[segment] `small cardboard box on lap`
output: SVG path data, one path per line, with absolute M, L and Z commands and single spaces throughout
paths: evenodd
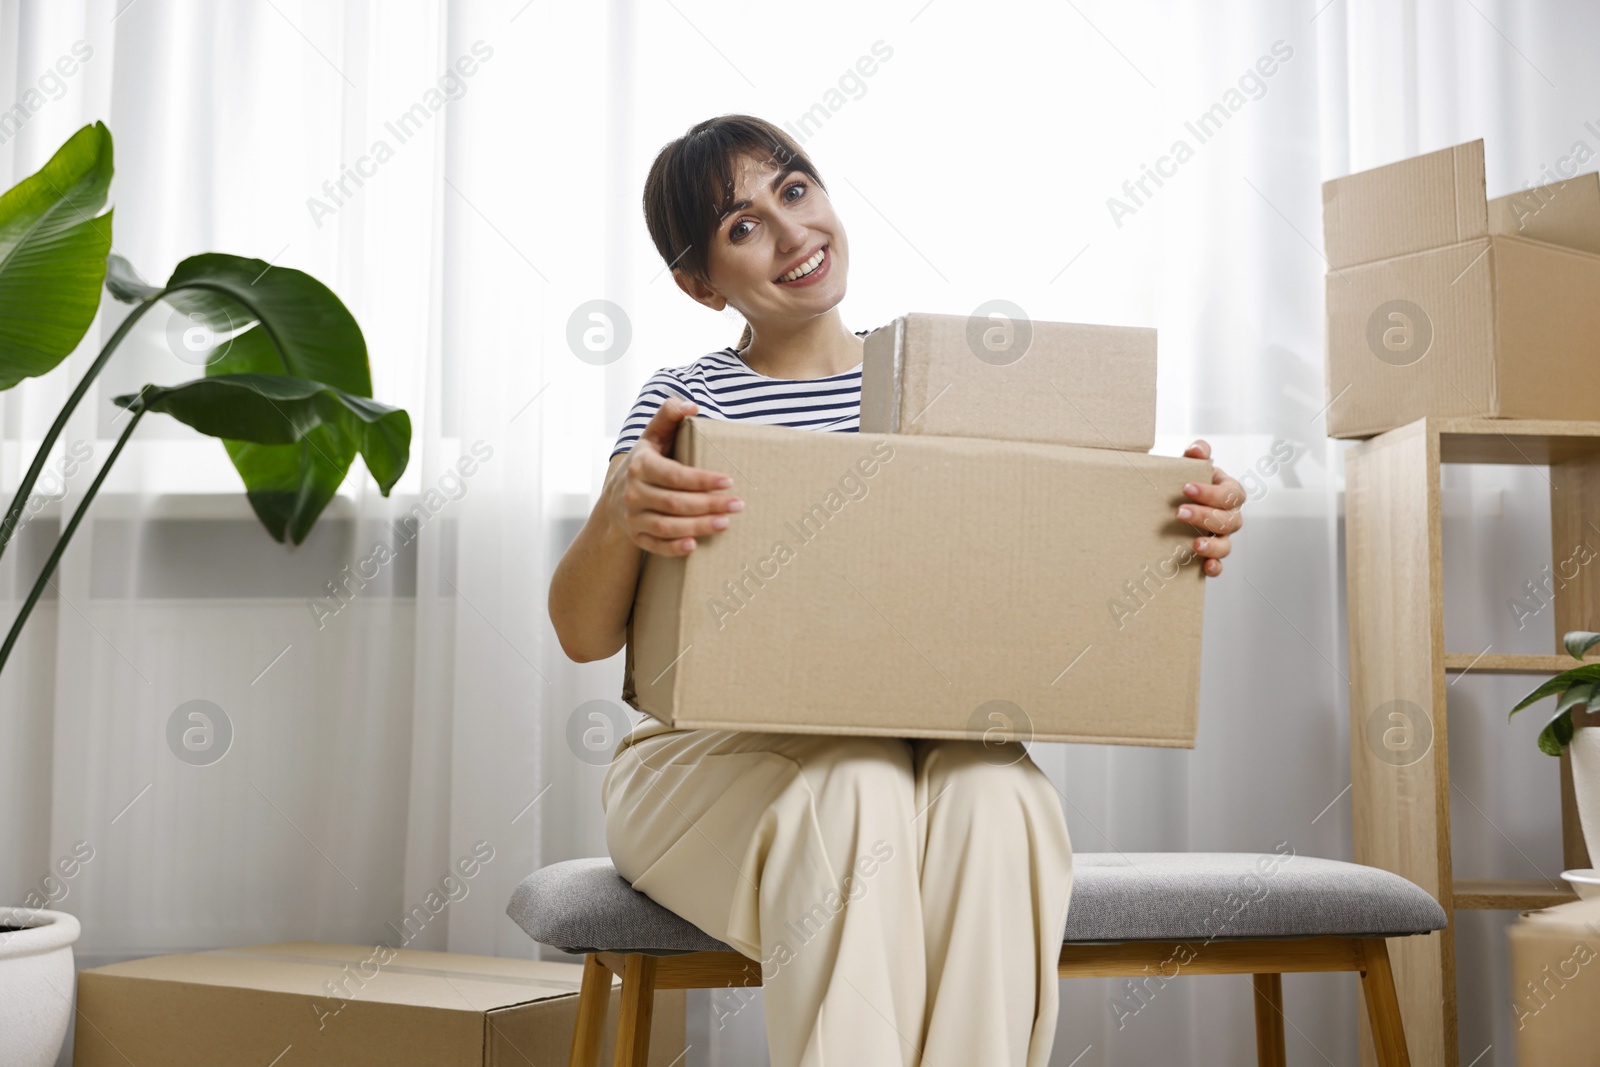
M 696 417 L 679 424 L 674 455 L 680 462 L 729 474 L 746 508 L 684 558 L 646 554 L 629 627 L 623 698 L 633 707 L 677 727 L 832 734 L 1086 742 L 1194 747 L 1204 578 L 1192 548 L 1195 530 L 1174 518 L 1185 481 L 1210 482 L 1210 462 L 1026 441 L 878 433 L 830 433 Z
M 1592 420 L 1600 406 L 1600 223 L 1600 180 L 1594 173 L 1487 201 L 1482 140 L 1326 182 L 1323 187 L 1327 326 L 1327 432 L 1334 437 L 1369 437 L 1427 416 Z
M 992 317 L 910 313 L 867 335 L 862 368 L 860 429 L 864 432 L 991 438 L 1147 452 L 1154 444 L 1156 385 L 1156 333 L 1155 329 L 1036 321 L 997 314 Z

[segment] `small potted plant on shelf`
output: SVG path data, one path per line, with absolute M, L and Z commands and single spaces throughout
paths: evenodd
M 1590 722 L 1589 707 L 1600 708 L 1600 662 L 1587 662 L 1558 674 L 1534 689 L 1512 709 L 1510 716 L 1551 695 L 1557 696 L 1555 712 L 1538 736 L 1538 747 L 1546 754 L 1559 757 L 1564 751 L 1568 754 L 1574 794 L 1583 840 L 1592 862 L 1600 856 L 1600 713 Z M 1588 650 L 1600 643 L 1600 632 L 1572 631 L 1565 634 L 1563 643 L 1567 652 L 1580 662 Z M 1562 872 L 1582 897 L 1600 893 L 1600 876 L 1593 869 Z

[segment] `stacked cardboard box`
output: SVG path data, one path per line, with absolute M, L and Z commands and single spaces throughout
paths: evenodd
M 860 427 L 863 432 L 991 438 L 1148 452 L 1154 443 L 1156 384 L 1156 333 L 1154 329 L 913 313 L 869 334 L 865 342 Z
M 1191 547 L 1197 530 L 1175 519 L 1185 482 L 1210 482 L 1209 461 L 1146 455 L 1154 437 L 1155 339 L 1153 331 L 912 314 L 868 336 L 863 369 L 861 434 L 834 434 L 698 417 L 680 424 L 673 453 L 680 462 L 728 473 L 746 508 L 686 557 L 646 556 L 629 625 L 623 698 L 633 707 L 681 728 L 1006 740 L 1023 739 L 1193 747 L 1196 731 L 1203 578 Z
M 1482 140 L 1327 182 L 1323 188 L 1326 275 L 1328 432 L 1333 437 L 1367 437 L 1427 416 L 1593 420 L 1600 409 L 1600 224 L 1600 179 L 1593 173 L 1488 201 Z

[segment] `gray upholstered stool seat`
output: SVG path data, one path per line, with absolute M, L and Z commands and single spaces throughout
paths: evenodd
M 1447 924 L 1443 908 L 1421 888 L 1397 875 L 1375 868 L 1316 857 L 1226 853 L 1077 853 L 1064 941 L 1068 943 L 1257 939 L 1276 938 L 1401 936 L 1441 929 Z M 608 858 L 559 862 L 531 874 L 515 890 L 507 914 L 535 940 L 577 954 L 603 952 L 662 956 L 731 949 L 635 889 L 618 874 Z M 1270 875 L 1257 866 L 1267 860 L 1278 861 Z
M 1258 1067 L 1284 1067 L 1286 1056 L 1281 975 L 1288 972 L 1353 971 L 1360 974 L 1370 1033 L 1380 1067 L 1410 1067 L 1407 1045 L 1386 938 L 1429 933 L 1447 925 L 1444 910 L 1424 890 L 1399 876 L 1374 868 L 1312 857 L 1229 853 L 1081 853 L 1074 856 L 1074 877 L 1058 971 L 1064 977 L 1169 977 L 1177 945 L 1195 945 L 1196 953 L 1180 963 L 1185 973 L 1252 975 Z M 569 1067 L 598 1067 L 614 976 L 623 979 L 615 1033 L 616 1065 L 642 1067 L 648 1062 L 652 1007 L 656 990 L 761 986 L 763 965 L 743 956 L 636 890 L 603 858 L 553 864 L 526 878 L 515 890 L 507 912 L 534 940 L 586 956 Z

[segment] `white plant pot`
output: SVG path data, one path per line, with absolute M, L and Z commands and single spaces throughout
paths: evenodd
M 72 946 L 81 934 L 78 919 L 66 913 L 30 908 L 0 907 L 0 1063 L 10 1067 L 54 1067 L 73 1016 L 75 977 Z
M 1568 748 L 1576 805 L 1578 810 L 1582 834 L 1590 859 L 1590 867 L 1600 866 L 1600 727 L 1588 726 L 1576 729 Z

